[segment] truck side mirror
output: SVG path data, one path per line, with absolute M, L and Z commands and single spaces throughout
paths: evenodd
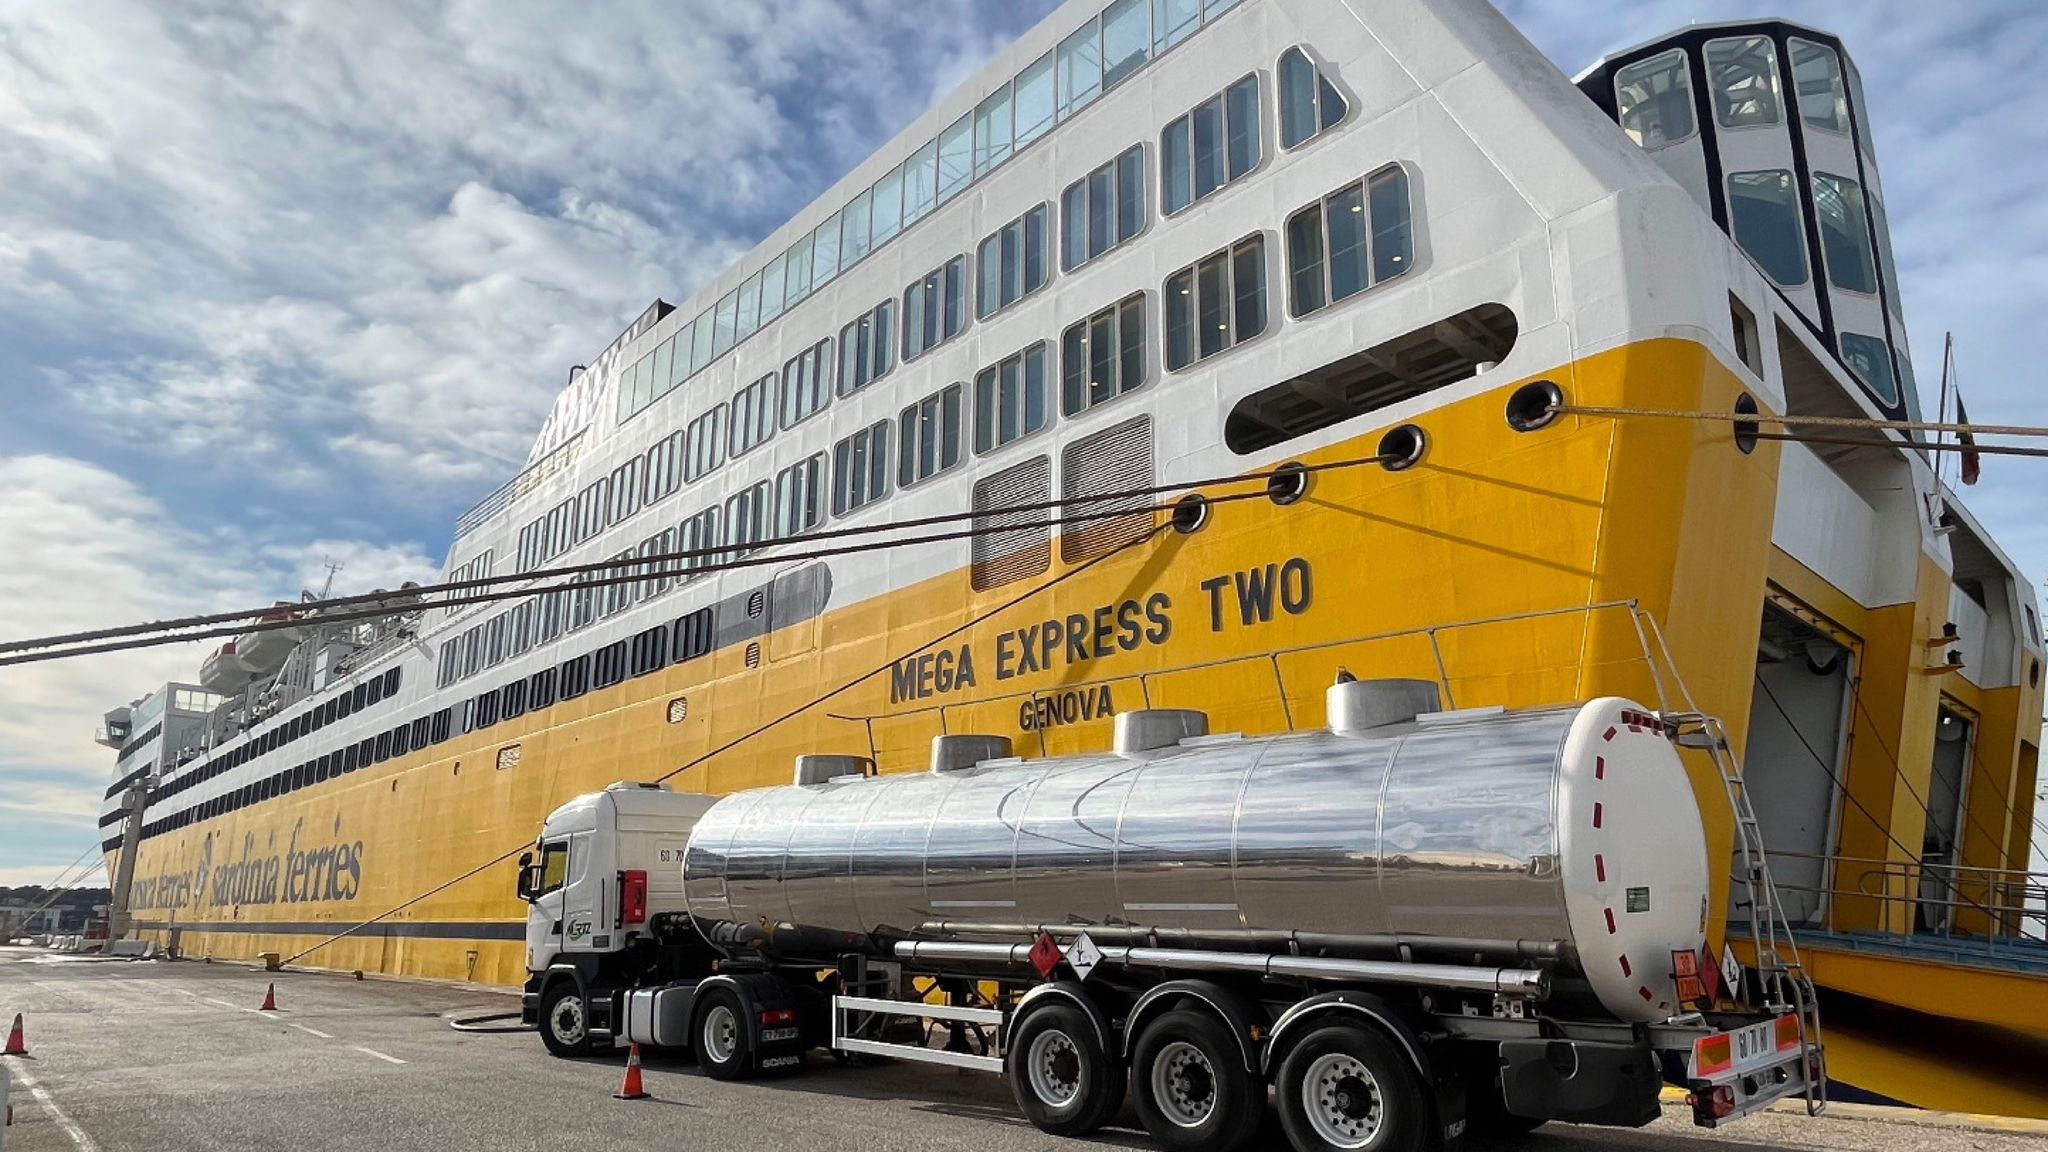
M 531 852 L 523 853 L 519 859 L 519 872 L 516 884 L 516 896 L 523 901 L 532 902 L 534 889 L 534 877 L 532 863 L 533 857 Z

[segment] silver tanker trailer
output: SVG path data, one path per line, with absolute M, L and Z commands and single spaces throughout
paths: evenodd
M 1283 1128 L 1296 1148 L 1402 1150 L 1456 1143 L 1468 1131 L 1521 1132 L 1548 1120 L 1638 1126 L 1656 1117 L 1663 1083 L 1687 1089 L 1697 1122 L 1712 1127 L 1791 1095 L 1823 1104 L 1818 1021 L 1808 1001 L 1740 1007 L 1741 986 L 1722 988 L 1708 938 L 1708 866 L 1702 823 L 1678 748 L 1679 725 L 1620 698 L 1550 709 L 1438 711 L 1431 683 L 1343 682 L 1329 690 L 1330 729 L 1261 737 L 1209 733 L 1202 713 L 1158 709 L 1118 715 L 1114 748 L 1098 755 L 1022 760 L 1000 736 L 939 737 L 929 773 L 877 777 L 864 757 L 801 756 L 792 785 L 711 798 L 627 783 L 569 802 L 550 816 L 519 877 L 529 914 L 526 1013 L 558 1055 L 628 1042 L 692 1051 L 707 1074 L 727 1080 L 800 1065 L 807 1050 L 824 1047 L 844 1064 L 892 1057 L 1003 1073 L 1030 1121 L 1056 1135 L 1084 1134 L 1114 1119 L 1128 1093 L 1146 1130 L 1167 1149 L 1228 1152 L 1255 1137 L 1272 1087 Z

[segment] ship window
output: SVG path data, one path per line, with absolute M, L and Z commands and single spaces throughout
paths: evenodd
M 1272 447 L 1467 379 L 1491 365 L 1503 361 L 1512 350 L 1518 336 L 1516 316 L 1503 305 L 1487 304 L 1449 317 L 1240 399 L 1224 423 L 1225 445 L 1240 455 Z
M 1736 240 L 1767 276 L 1780 285 L 1791 287 L 1805 284 L 1808 279 L 1805 244 L 1799 218 L 1800 205 L 1792 173 L 1781 170 L 1733 173 L 1727 178 L 1731 219 Z
M 1627 135 L 1642 148 L 1653 151 L 1691 138 L 1697 130 L 1686 53 L 1676 49 L 1619 69 L 1615 81 L 1618 120 Z
M 523 678 L 506 685 L 500 691 L 500 710 L 503 718 L 509 720 L 519 717 L 527 711 L 527 703 L 528 683 Z
M 1707 71 L 1717 122 L 1727 129 L 1772 126 L 1783 123 L 1783 109 L 1775 44 L 1765 35 L 1711 40 L 1706 45 Z
M 1875 337 L 1845 332 L 1840 335 L 1841 351 L 1846 364 L 1884 407 L 1896 407 L 1899 402 L 1898 391 L 1891 367 L 1889 351 L 1884 341 Z
M 1017 78 L 1015 88 L 1015 147 L 1020 150 L 1034 141 L 1051 128 L 1055 118 L 1053 54 L 1049 52 L 1024 69 Z
M 846 325 L 840 333 L 840 361 L 838 394 L 845 397 L 889 373 L 893 367 L 894 300 L 884 300 L 871 312 Z
M 935 204 L 937 165 L 937 142 L 935 138 L 910 157 L 903 167 L 903 226 L 907 227 L 930 212 Z
M 365 701 L 366 705 L 373 705 L 381 701 L 383 697 L 384 687 L 381 677 L 369 677 L 364 684 L 366 694 Z
M 1103 90 L 1114 88 L 1146 62 L 1150 45 L 1147 0 L 1114 0 L 1102 14 Z
M 735 290 L 719 300 L 715 307 L 709 360 L 715 360 L 731 348 L 735 339 L 738 305 L 738 292 Z
M 611 484 L 612 505 L 610 519 L 615 522 L 625 519 L 638 511 L 642 494 L 640 472 L 642 461 L 637 455 L 614 471 Z
M 743 556 L 754 550 L 766 537 L 768 524 L 769 484 L 762 482 L 735 494 L 726 501 L 724 515 L 728 558 Z
M 1793 36 L 1788 41 L 1797 100 L 1802 120 L 1809 126 L 1837 133 L 1848 133 L 1849 117 L 1846 93 L 1839 57 L 1831 47 Z
M 410 726 L 405 724 L 400 724 L 390 732 L 391 744 L 391 756 L 394 758 L 402 756 L 409 750 L 409 742 Z
M 1065 39 L 1057 48 L 1059 102 L 1058 113 L 1062 120 L 1091 103 L 1099 94 L 1101 89 L 1100 31 L 1097 21 L 1092 18 L 1085 26 Z
M 774 539 L 788 539 L 811 530 L 822 520 L 822 481 L 824 454 L 818 453 L 779 472 L 775 480 Z
M 1166 339 L 1166 366 L 1169 371 L 1179 370 L 1259 335 L 1266 327 L 1263 238 L 1255 235 L 1171 275 L 1165 283 Z
M 1286 149 L 1295 148 L 1340 123 L 1348 111 L 1348 104 L 1332 83 L 1299 47 L 1290 47 L 1281 55 L 1278 68 L 1280 125 L 1280 145 Z
M 736 394 L 731 403 L 731 421 L 729 443 L 729 456 L 735 459 L 769 439 L 775 430 L 774 390 L 779 378 L 778 374 L 771 373 L 757 380 Z
M 622 681 L 626 675 L 628 648 L 626 641 L 620 639 L 594 653 L 593 666 L 593 687 L 600 689 L 612 686 Z
M 1142 386 L 1146 382 L 1145 297 L 1140 292 L 1066 329 L 1062 341 L 1062 413 L 1070 417 Z
M 972 178 L 971 137 L 971 116 L 963 113 L 956 121 L 941 132 L 938 141 L 938 179 L 937 202 L 944 204 L 964 189 Z
M 1160 53 L 1184 40 L 1198 30 L 1202 17 L 1202 0 L 1153 0 L 1154 54 Z
M 431 716 L 421 716 L 411 723 L 411 745 L 416 749 L 424 748 L 433 742 L 432 721 Z
M 1049 420 L 1046 390 L 1046 344 L 1040 342 L 978 374 L 975 383 L 975 451 L 980 455 L 1041 430 Z
M 1088 520 L 1063 528 L 1060 538 L 1061 560 L 1066 563 L 1080 563 L 1115 550 L 1148 534 L 1155 524 L 1151 498 L 1143 495 L 1101 500 L 1106 495 L 1147 487 L 1154 483 L 1152 420 L 1148 415 L 1140 415 L 1067 445 L 1061 454 L 1060 477 L 1062 512 L 1096 515 L 1117 511 L 1129 514 Z
M 772 257 L 760 274 L 759 322 L 764 327 L 782 313 L 786 306 L 788 287 L 787 275 L 788 255 L 786 250 Z M 684 358 L 680 350 L 675 361 L 679 374 L 684 365 Z M 679 344 L 688 340 L 690 334 L 686 331 L 678 334 Z
M 959 464 L 964 387 L 954 384 L 905 408 L 899 416 L 899 487 L 907 488 Z
M 1042 288 L 1047 280 L 1048 209 L 1042 205 L 1032 209 L 985 239 L 978 248 L 977 263 L 979 276 L 976 299 L 976 317 L 984 319 Z
M 533 673 L 528 679 L 528 710 L 536 711 L 550 706 L 555 700 L 556 668 L 547 668 Z M 445 739 L 445 734 L 437 734 L 436 740 Z M 437 724 L 441 721 L 437 716 Z
M 1133 147 L 1067 187 L 1062 196 L 1062 270 L 1070 272 L 1135 237 L 1145 227 L 1144 159 L 1142 145 Z
M 1830 281 L 1836 288 L 1859 293 L 1876 293 L 1876 285 L 1867 212 L 1861 187 L 1853 180 L 1824 173 L 1814 173 L 1813 180 L 1816 212 L 1820 228 L 1823 254 Z
M 852 199 L 841 212 L 841 267 L 850 267 L 865 257 L 871 249 L 872 191 L 863 191 Z
M 687 430 L 688 447 L 684 469 L 684 480 L 693 483 L 720 465 L 724 459 L 725 437 L 724 430 L 728 406 L 721 403 L 693 420 Z
M 1258 75 L 1252 74 L 1167 125 L 1161 136 L 1161 187 L 1163 215 L 1174 215 L 1251 172 L 1263 158 Z
M 1345 187 L 1289 218 L 1286 232 L 1291 314 L 1300 318 L 1406 272 L 1413 264 L 1412 217 L 1407 176 L 1399 166 L 1387 166 L 1364 181 Z
M 887 495 L 889 490 L 889 463 L 888 438 L 891 424 L 884 420 L 837 442 L 833 450 L 833 484 L 832 511 L 834 516 L 841 516 Z
M 652 504 L 673 493 L 680 486 L 680 472 L 685 434 L 677 430 L 646 453 L 644 503 Z
M 975 111 L 973 129 L 973 154 L 974 176 L 978 179 L 1006 160 L 1010 154 L 1014 137 L 1014 110 L 1011 84 L 1006 81 L 999 89 L 984 99 Z
M 819 342 L 786 363 L 782 377 L 779 399 L 779 423 L 784 430 L 792 427 L 824 407 L 830 390 L 831 342 L 828 338 Z
M 707 607 L 678 618 L 673 622 L 671 646 L 674 662 L 681 663 L 709 654 L 713 646 L 713 610 Z
M 812 238 L 812 251 L 813 255 L 811 285 L 813 291 L 823 287 L 836 277 L 842 266 L 841 257 L 841 213 L 834 213 L 814 230 Z
M 655 627 L 639 633 L 632 642 L 632 656 L 631 675 L 636 677 L 647 675 L 666 666 L 669 631 L 666 627 Z
M 720 524 L 720 511 L 716 506 L 704 510 L 683 521 L 680 526 L 680 551 L 686 554 L 682 562 L 683 571 L 687 574 L 698 573 L 722 560 L 722 556 L 715 551 L 721 543 Z
M 334 775 L 337 769 L 336 758 L 331 754 L 319 758 L 314 764 L 314 770 L 310 777 L 314 783 L 324 782 Z
M 909 361 L 958 334 L 966 323 L 966 256 L 957 256 L 906 288 L 904 296 L 903 360 Z
M 984 591 L 1046 572 L 1050 564 L 1050 531 L 1043 506 L 1050 500 L 1050 460 L 1042 455 L 977 481 L 972 490 L 971 507 L 973 511 L 970 579 L 973 590 Z
M 811 288 L 813 260 L 813 237 L 808 234 L 794 243 L 785 253 L 785 309 L 794 307 L 809 295 Z
M 596 590 L 590 583 L 592 577 L 586 573 L 573 578 L 570 592 L 568 628 L 572 632 L 588 626 L 596 619 Z
M 380 763 L 388 759 L 391 754 L 391 732 L 380 732 L 375 737 L 373 762 Z
M 899 232 L 903 222 L 904 166 L 899 166 L 879 179 L 872 188 L 871 227 L 871 242 L 874 247 L 880 246 Z

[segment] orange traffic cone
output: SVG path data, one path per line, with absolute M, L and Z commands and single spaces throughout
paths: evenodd
M 652 1098 L 643 1088 L 639 1044 L 635 1042 L 630 1046 L 623 1084 L 619 1092 L 615 1094 L 615 1098 L 625 1100 L 634 1100 Z
M 264 999 L 259 1011 L 274 1012 L 278 1010 L 275 998 L 275 987 L 274 982 L 268 985 Z
M 0 1055 L 15 1056 L 26 1056 L 28 1053 L 25 1045 L 23 1016 L 18 1013 L 15 1017 L 5 1045 L 4 1051 L 0 1051 Z

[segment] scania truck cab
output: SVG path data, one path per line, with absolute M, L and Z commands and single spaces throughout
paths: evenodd
M 526 980 L 522 1002 L 523 1019 L 537 1026 L 548 1048 L 560 1056 L 586 1052 L 617 1030 L 612 1015 L 613 991 L 640 982 L 662 965 L 707 966 L 710 955 L 674 914 L 684 910 L 681 864 L 690 832 L 716 798 L 667 790 L 654 784 L 620 783 L 570 801 L 550 814 L 533 850 L 520 858 L 519 896 L 531 905 L 526 928 Z

